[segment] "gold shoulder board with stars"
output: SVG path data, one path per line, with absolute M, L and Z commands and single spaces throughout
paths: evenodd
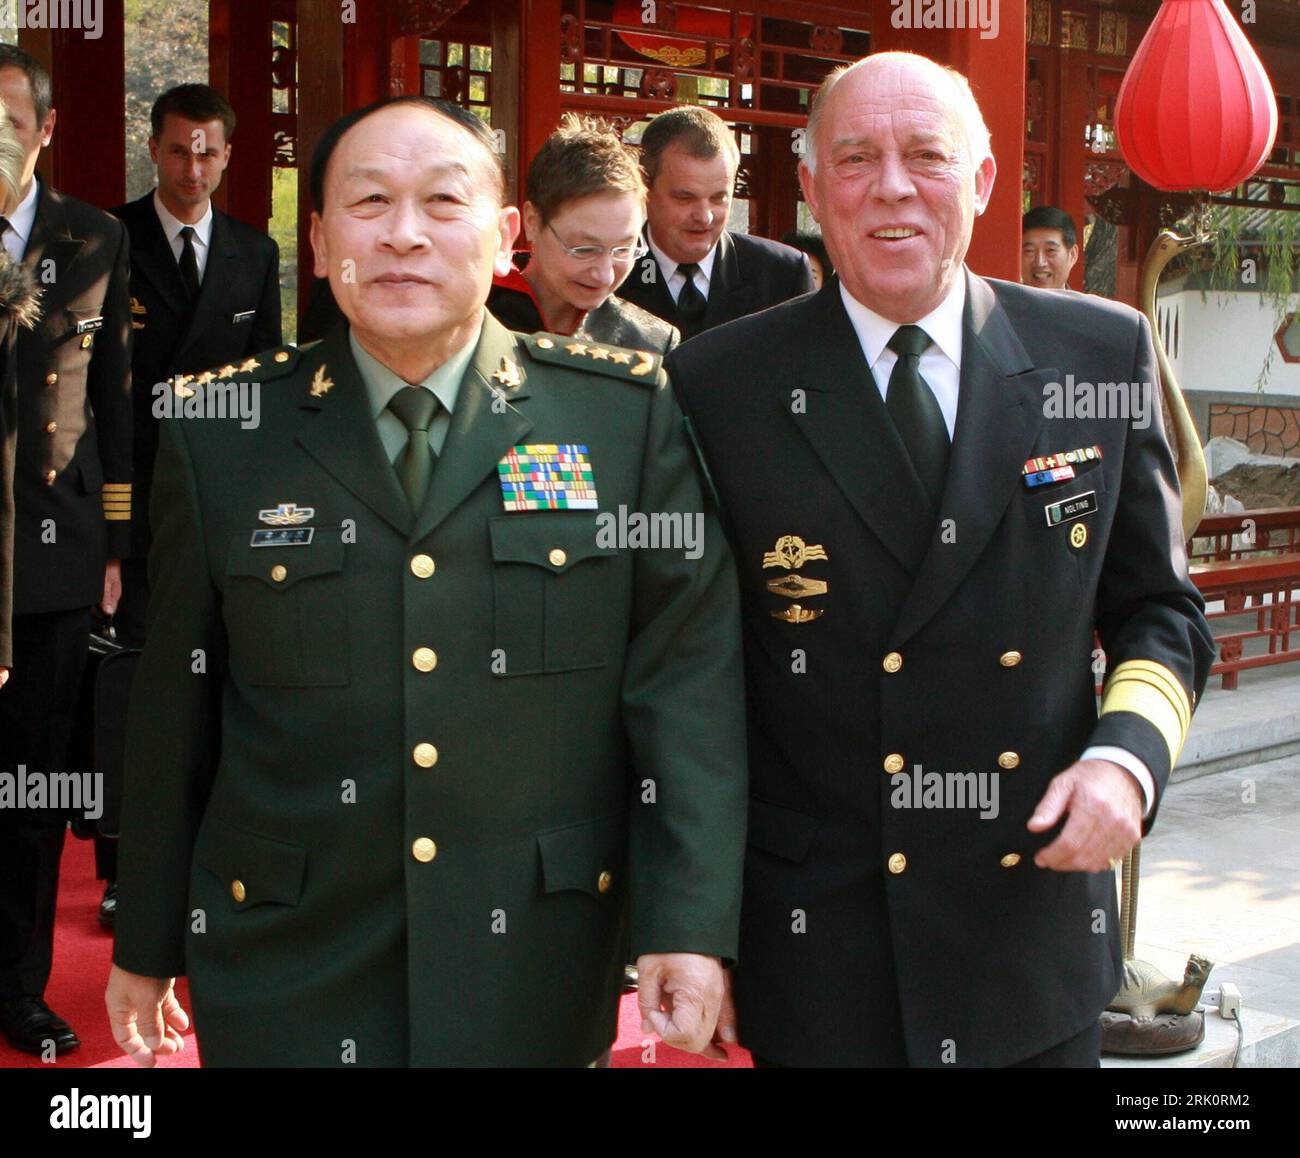
M 518 335 L 521 345 L 535 360 L 647 384 L 657 384 L 662 358 L 657 354 L 598 343 L 587 339 L 554 334 L 537 333 L 532 335 Z

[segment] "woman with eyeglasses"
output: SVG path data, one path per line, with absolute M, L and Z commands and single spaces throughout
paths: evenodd
M 642 230 L 645 219 L 646 190 L 637 160 L 615 130 L 600 120 L 580 119 L 569 113 L 535 156 L 528 170 L 522 216 L 531 251 L 515 253 L 515 266 L 507 275 L 496 277 L 486 305 L 507 328 L 528 333 L 542 330 L 655 353 L 666 353 L 680 342 L 678 329 L 614 294 L 645 251 Z

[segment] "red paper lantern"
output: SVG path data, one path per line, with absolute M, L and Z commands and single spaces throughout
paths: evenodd
M 1118 94 L 1115 122 L 1120 148 L 1131 169 L 1148 184 L 1165 191 L 1220 191 L 1234 188 L 1259 168 L 1271 151 L 1278 127 L 1277 106 L 1267 72 L 1238 25 L 1220 0 L 1165 0 L 1131 61 Z

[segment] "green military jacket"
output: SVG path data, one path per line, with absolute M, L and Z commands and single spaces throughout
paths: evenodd
M 279 349 L 175 385 L 193 415 L 165 420 L 153 492 L 150 628 L 130 707 L 115 963 L 153 977 L 188 974 L 200 1050 L 206 1065 L 587 1065 L 612 1043 L 625 954 L 683 951 L 733 958 L 736 949 L 747 796 L 737 580 L 724 540 L 704 498 L 683 421 L 657 357 L 557 336 L 513 336 L 489 316 L 463 381 L 426 504 L 414 516 L 387 460 L 344 329 L 307 350 Z M 570 509 L 537 509 L 532 459 L 560 448 L 589 479 L 571 484 Z M 259 385 L 257 422 L 215 418 L 202 402 L 227 382 Z M 696 548 L 662 545 L 674 524 L 703 531 Z

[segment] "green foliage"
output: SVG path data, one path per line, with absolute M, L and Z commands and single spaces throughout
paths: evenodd
M 125 68 L 127 197 L 128 201 L 144 195 L 155 183 L 155 170 L 149 156 L 148 139 L 150 134 L 149 113 L 155 98 L 168 88 L 185 83 L 206 83 L 208 79 L 208 0 L 125 0 Z

